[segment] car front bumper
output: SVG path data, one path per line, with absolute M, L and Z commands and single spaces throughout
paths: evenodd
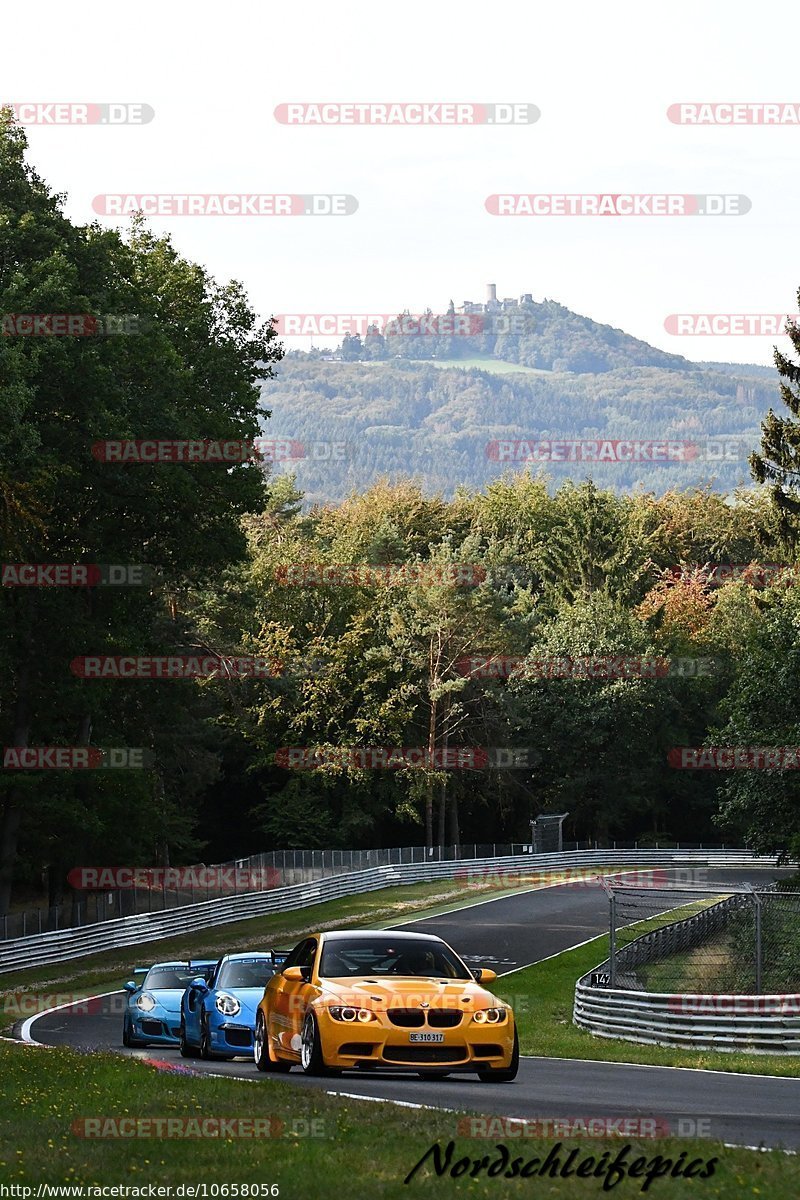
M 500 1069 L 508 1068 L 512 1061 L 514 1038 L 514 1021 L 510 1016 L 503 1023 L 479 1024 L 472 1021 L 470 1014 L 465 1014 L 457 1027 L 442 1029 L 408 1029 L 393 1025 L 385 1013 L 377 1013 L 374 1020 L 367 1022 L 344 1022 L 334 1019 L 324 1008 L 316 1011 L 326 1065 L 337 1068 L 374 1067 L 382 1070 L 421 1071 Z M 411 1033 L 441 1035 L 441 1041 L 411 1041 Z
M 212 1051 L 217 1054 L 225 1054 L 229 1056 L 249 1056 L 253 1054 L 254 1040 L 254 1031 L 253 1027 L 232 1021 L 225 1021 L 216 1025 L 212 1024 L 209 1031 Z
M 179 1013 L 162 1012 L 153 1014 L 132 1013 L 130 1021 L 131 1035 L 135 1040 L 157 1045 L 173 1046 L 178 1045 L 180 1034 L 180 1017 Z

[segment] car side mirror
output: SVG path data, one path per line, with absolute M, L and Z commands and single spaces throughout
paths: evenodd
M 282 971 L 283 978 L 290 982 L 308 982 L 311 975 L 311 967 L 290 966 Z
M 497 975 L 495 971 L 487 968 L 477 969 L 473 970 L 473 975 L 476 981 L 482 983 L 489 983 L 494 981 L 497 979 Z
M 190 987 L 200 992 L 208 992 L 208 985 L 205 979 L 201 977 L 198 977 L 191 981 Z
M 130 994 L 138 990 L 138 985 L 133 981 L 129 981 L 124 984 L 124 991 Z

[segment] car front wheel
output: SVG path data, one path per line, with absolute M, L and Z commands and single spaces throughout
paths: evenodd
M 180 1029 L 180 1053 L 183 1058 L 196 1058 L 198 1055 L 198 1049 L 187 1042 L 185 1019 L 181 1016 Z
M 269 1035 L 263 1013 L 259 1010 L 257 1018 L 254 1039 L 254 1058 L 257 1069 L 262 1072 L 287 1073 L 291 1068 L 291 1064 L 282 1060 L 273 1058 L 269 1044 Z
M 313 1012 L 309 1011 L 306 1015 L 301 1034 L 301 1067 L 306 1074 L 318 1076 L 335 1074 L 339 1074 L 325 1065 L 318 1022 Z
M 201 1016 L 200 1029 L 200 1057 L 206 1061 L 210 1060 L 214 1057 L 212 1053 L 210 1035 L 207 1018 Z
M 513 1081 L 517 1075 L 519 1067 L 519 1046 L 518 1035 L 515 1028 L 511 1060 L 508 1068 L 486 1068 L 478 1071 L 478 1076 L 481 1081 L 501 1083 Z
M 123 1021 L 123 1025 L 122 1042 L 124 1047 L 131 1048 L 144 1047 L 146 1043 L 136 1038 L 132 1032 L 132 1023 L 126 1015 Z

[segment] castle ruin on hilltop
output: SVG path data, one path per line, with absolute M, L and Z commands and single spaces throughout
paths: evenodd
M 518 300 L 514 298 L 504 298 L 498 301 L 496 284 L 490 282 L 486 287 L 486 300 L 483 304 L 465 300 L 456 311 L 461 314 L 486 313 L 499 312 L 516 309 L 523 305 L 533 303 L 532 293 L 524 293 Z

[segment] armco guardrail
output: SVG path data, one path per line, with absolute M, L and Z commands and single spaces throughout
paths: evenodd
M 800 994 L 776 995 L 676 995 L 594 987 L 589 985 L 590 973 L 577 981 L 573 1018 L 576 1024 L 596 1035 L 636 1042 L 686 1048 L 794 1054 L 800 1054 Z
M 623 866 L 701 867 L 774 866 L 774 858 L 759 858 L 746 851 L 603 850 L 454 860 L 378 867 L 295 885 L 204 902 L 180 908 L 122 918 L 101 923 L 0 942 L 0 974 L 194 932 L 271 913 L 293 911 L 322 902 L 405 883 L 427 882 L 471 875 L 473 880 L 482 869 L 496 877 L 504 875 L 517 876 L 582 867 Z
M 199 903 L 241 894 L 310 882 L 330 876 L 378 867 L 447 860 L 492 858 L 545 852 L 531 844 L 488 843 L 480 844 L 463 843 L 459 846 L 414 846 L 349 850 L 274 850 L 220 863 L 172 867 L 141 868 L 140 885 L 133 878 L 138 868 L 75 867 L 70 873 L 72 893 L 60 902 L 45 908 L 19 909 L 0 915 L 0 941 L 20 938 Z M 661 845 L 657 842 L 648 848 L 681 851 L 725 851 L 728 847 L 689 842 Z M 557 845 L 558 852 L 598 850 L 597 843 L 570 842 Z M 639 851 L 639 842 L 614 842 L 605 849 Z M 112 882 L 118 872 L 129 880 L 120 887 Z M 96 889 L 89 884 L 90 877 L 99 880 Z M 150 873 L 151 882 L 143 882 Z
M 678 1047 L 791 1054 L 800 1054 L 800 994 L 680 994 L 658 993 L 592 984 L 592 980 L 609 975 L 608 959 L 576 981 L 573 1022 L 597 1036 Z M 737 893 L 690 917 L 647 932 L 616 953 L 617 979 L 622 973 L 692 947 L 724 927 L 734 913 L 755 903 L 753 894 Z

